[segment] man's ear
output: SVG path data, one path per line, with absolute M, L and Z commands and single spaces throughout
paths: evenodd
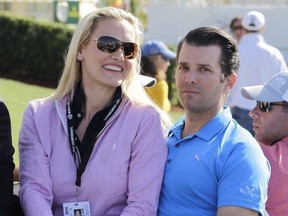
M 237 80 L 237 74 L 235 72 L 231 72 L 233 73 L 226 78 L 227 83 L 226 84 L 227 90 L 228 90 L 230 91 L 234 86 Z

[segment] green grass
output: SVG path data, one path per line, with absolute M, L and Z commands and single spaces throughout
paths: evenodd
M 181 112 L 175 112 L 171 111 L 169 114 L 171 115 L 173 122 L 176 122 L 179 118 L 183 116 L 183 113 Z
M 6 104 L 8 108 L 10 114 L 12 127 L 12 137 L 13 145 L 15 149 L 14 160 L 15 165 L 17 166 L 19 165 L 18 148 L 18 135 L 20 128 L 22 120 L 24 110 L 28 104 L 32 99 L 40 98 L 48 96 L 54 91 L 54 89 L 46 88 L 33 85 L 26 84 L 19 82 L 11 80 L 5 79 L 0 79 L 0 96 Z
M 47 97 L 53 93 L 54 89 L 49 88 L 41 87 L 34 85 L 27 84 L 16 81 L 5 79 L 0 78 L 0 98 L 2 98 L 6 104 L 9 110 L 11 119 L 12 129 L 12 137 L 13 145 L 15 149 L 14 160 L 16 166 L 20 165 L 19 164 L 18 149 L 18 136 L 22 121 L 23 113 L 29 101 L 34 100 L 32 99 Z M 182 115 L 182 113 L 176 112 L 171 112 L 172 119 L 175 121 Z

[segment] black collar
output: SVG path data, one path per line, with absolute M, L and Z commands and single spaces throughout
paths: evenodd
M 85 101 L 85 97 L 83 89 L 81 85 L 81 81 L 80 81 L 75 88 L 74 93 L 73 99 L 72 102 L 72 111 L 74 118 L 75 130 L 77 129 L 79 125 L 83 118 L 83 114 L 82 107 Z
M 84 91 L 81 85 L 81 81 L 80 81 L 75 88 L 72 103 L 72 111 L 74 118 L 75 130 L 77 129 L 79 125 L 83 118 L 84 113 L 83 112 L 82 108 L 84 103 L 85 103 L 85 98 Z M 106 107 L 102 110 L 101 110 L 103 114 L 107 113 L 107 111 L 109 111 L 116 102 L 116 101 L 122 97 L 122 90 L 120 85 L 119 87 L 117 87 L 114 93 L 111 103 Z

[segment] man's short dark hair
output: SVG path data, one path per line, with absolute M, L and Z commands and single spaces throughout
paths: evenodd
M 185 37 L 178 43 L 176 60 L 178 61 L 180 51 L 184 42 L 192 46 L 205 46 L 216 45 L 221 48 L 221 58 L 219 59 L 219 63 L 221 66 L 222 73 L 223 73 L 225 78 L 233 73 L 238 71 L 240 62 L 238 50 L 237 45 L 234 39 L 225 31 L 215 27 L 199 27 L 187 33 Z

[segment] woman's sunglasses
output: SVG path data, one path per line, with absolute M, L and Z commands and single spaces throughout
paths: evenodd
M 267 112 L 271 111 L 273 106 L 288 106 L 288 104 L 284 104 L 283 102 L 276 103 L 270 102 L 263 102 L 257 101 L 257 105 L 262 112 Z
M 93 41 L 97 41 L 97 47 L 100 51 L 108 53 L 112 53 L 116 52 L 119 48 L 122 48 L 124 52 L 124 56 L 129 59 L 131 59 L 135 58 L 138 51 L 138 46 L 136 43 L 130 42 L 123 42 L 113 37 L 109 36 L 100 36 L 102 37 L 92 39 Z
M 231 29 L 233 32 L 238 30 L 242 30 L 244 28 L 240 25 L 236 26 L 232 26 Z

